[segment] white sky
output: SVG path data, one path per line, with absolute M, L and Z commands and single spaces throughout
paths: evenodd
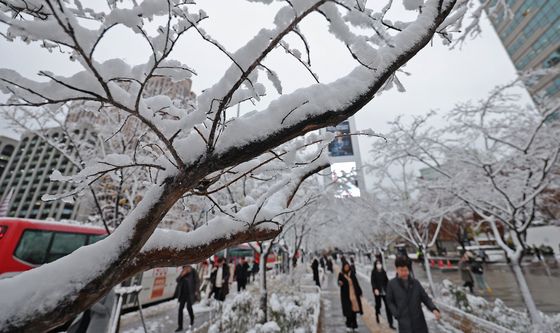
M 356 115 L 357 129 L 371 128 L 382 133 L 387 130 L 387 122 L 399 114 L 412 115 L 423 114 L 432 109 L 444 111 L 452 108 L 455 103 L 471 99 L 476 100 L 484 97 L 496 85 L 505 83 L 515 78 L 515 70 L 488 20 L 484 18 L 482 22 L 483 35 L 466 43 L 461 49 L 450 50 L 438 40 L 420 52 L 404 69 L 413 75 L 398 75 L 408 92 L 398 93 L 395 88 L 378 96 Z M 241 46 L 261 28 L 271 26 L 275 10 L 260 4 L 249 4 L 241 0 L 202 0 L 196 2 L 205 8 L 210 17 L 203 26 L 210 34 L 230 51 L 234 51 Z M 328 34 L 326 23 L 321 16 L 315 14 L 301 27 L 310 42 L 313 68 L 322 82 L 330 82 L 349 72 L 356 64 L 342 45 Z M 190 33 L 177 47 L 173 56 L 197 71 L 198 75 L 193 78 L 193 91 L 198 93 L 218 80 L 230 63 L 226 56 L 216 51 L 215 47 L 202 41 L 196 34 Z M 79 69 L 78 65 L 68 61 L 68 55 L 51 54 L 40 48 L 19 43 L 10 43 L 0 40 L 0 67 L 16 69 L 25 75 L 32 76 L 40 69 L 47 69 L 62 75 L 70 74 Z M 144 62 L 150 49 L 138 36 L 129 33 L 124 29 L 115 29 L 96 52 L 100 60 L 119 57 L 133 64 Z M 310 75 L 292 58 L 286 56 L 283 50 L 276 50 L 265 63 L 270 68 L 278 72 L 282 81 L 285 93 L 313 83 Z M 263 108 L 276 95 L 271 87 L 263 101 L 255 106 L 249 104 L 243 106 L 243 111 Z M 370 161 L 368 139 L 360 138 L 360 149 L 364 162 Z M 394 8 L 392 18 L 412 17 L 413 13 Z M 0 118 L 0 134 L 9 134 L 5 121 Z M 290 37 L 286 40 L 294 47 L 302 44 L 296 39 Z

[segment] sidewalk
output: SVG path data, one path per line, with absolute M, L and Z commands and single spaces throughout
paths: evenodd
M 332 333 L 346 332 L 345 319 L 342 312 L 339 287 L 337 283 L 338 271 L 338 267 L 335 265 L 335 273 L 326 274 L 323 283 L 321 296 L 322 302 L 322 306 L 319 333 Z M 364 294 L 362 298 L 362 303 L 364 314 L 363 316 L 358 315 L 358 328 L 355 332 L 364 333 L 394 333 L 395 331 L 389 329 L 387 324 L 383 320 L 379 325 L 375 321 L 375 311 L 369 300 L 365 297 L 370 288 L 369 284 L 365 284 L 362 278 L 359 282 Z
M 146 326 L 147 332 L 152 333 L 169 333 L 174 332 L 177 327 L 178 303 L 176 299 L 163 303 L 144 309 L 143 313 Z M 124 333 L 145 333 L 138 312 L 132 312 L 122 315 L 119 332 Z M 193 307 L 195 315 L 195 324 L 191 331 L 194 332 L 206 326 L 211 314 L 211 308 L 196 303 Z M 185 329 L 181 332 L 189 332 L 188 328 L 189 316 L 185 307 L 184 314 Z

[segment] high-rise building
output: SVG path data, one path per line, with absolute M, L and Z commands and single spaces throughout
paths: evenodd
M 330 169 L 332 178 L 339 186 L 337 192 L 337 196 L 342 197 L 359 197 L 361 192 L 365 190 L 365 183 L 361 157 L 358 141 L 356 137 L 351 135 L 357 131 L 354 117 L 350 117 L 336 126 L 332 127 L 327 127 L 326 131 L 334 134 L 335 138 L 329 143 L 328 150 L 329 160 L 331 163 Z
M 554 0 L 505 0 L 514 17 L 510 17 L 504 10 L 497 10 L 498 16 L 489 15 L 490 20 L 517 70 L 522 72 L 556 67 L 560 67 L 560 1 Z M 560 75 L 551 73 L 534 82 L 527 83 L 527 88 L 533 99 L 539 97 L 560 97 Z M 492 0 L 488 8 L 495 6 L 498 0 Z
M 5 136 L 0 136 L 0 177 L 1 177 L 9 161 L 9 160 L 13 154 L 18 143 L 18 141 Z M 0 196 L 2 195 L 0 192 Z
M 0 192 L 6 192 L 13 188 L 13 195 L 7 216 L 15 217 L 45 219 L 52 218 L 57 220 L 64 219 L 78 219 L 78 205 L 74 203 L 67 203 L 60 201 L 53 201 L 45 202 L 41 200 L 42 195 L 58 193 L 69 188 L 70 184 L 50 181 L 49 177 L 54 169 L 59 170 L 62 174 L 67 175 L 75 171 L 74 165 L 59 151 L 36 134 L 29 132 L 22 137 L 6 167 L 5 171 L 0 178 Z M 59 129 L 52 129 L 44 134 L 54 139 L 61 138 L 62 134 Z

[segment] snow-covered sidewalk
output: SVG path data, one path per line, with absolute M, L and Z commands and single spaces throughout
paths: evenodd
M 178 307 L 178 303 L 176 299 L 143 309 L 143 313 L 147 331 L 150 333 L 167 333 L 174 332 L 177 327 Z M 139 313 L 136 311 L 122 315 L 120 321 L 120 332 L 125 333 L 144 333 L 144 329 L 142 325 Z M 212 315 L 213 307 L 199 303 L 193 306 L 193 310 L 195 314 L 195 324 L 191 331 L 193 333 L 201 330 L 201 328 L 208 326 L 208 322 Z M 189 323 L 189 316 L 185 308 L 184 313 L 184 319 L 185 323 Z M 187 327 L 182 332 L 188 332 Z

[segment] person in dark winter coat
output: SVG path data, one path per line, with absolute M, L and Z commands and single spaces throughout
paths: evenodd
M 177 296 L 179 304 L 178 315 L 178 327 L 176 332 L 183 331 L 183 311 L 186 305 L 190 320 L 190 325 L 194 325 L 194 314 L 192 306 L 199 298 L 198 293 L 199 293 L 200 281 L 197 273 L 195 269 L 188 265 L 183 267 L 182 271 L 176 280 L 177 282 Z
M 327 258 L 327 263 L 326 261 L 327 269 L 330 273 L 333 273 L 333 263 L 331 259 L 329 258 Z
M 346 262 L 338 276 L 338 283 L 340 287 L 341 302 L 343 315 L 346 317 L 346 325 L 347 329 L 355 330 L 358 326 L 356 317 L 358 313 L 363 314 L 361 299 L 362 291 L 357 279 L 355 275 L 352 271 L 350 265 Z
M 356 273 L 356 269 L 355 266 L 354 257 L 350 257 L 350 266 L 351 270 L 355 276 Z
M 224 301 L 226 296 L 229 292 L 229 278 L 230 274 L 229 265 L 225 262 L 224 258 L 219 258 L 219 259 L 211 274 L 210 279 L 213 287 L 212 290 L 215 299 L 219 301 Z
M 250 270 L 249 266 L 245 259 L 246 258 L 241 258 L 240 262 L 235 266 L 235 269 L 234 276 L 236 280 L 237 284 L 238 292 L 242 291 L 240 290 L 245 290 L 249 274 L 250 274 L 249 270 Z
M 315 283 L 318 287 L 321 287 L 320 283 L 319 272 L 319 261 L 316 259 L 318 258 L 314 258 L 311 265 L 312 270 L 313 274 L 313 279 Z
M 385 308 L 388 322 L 390 327 L 394 329 L 393 324 L 393 317 L 391 312 L 387 304 L 386 295 L 388 280 L 387 274 L 383 267 L 382 262 L 376 260 L 371 275 L 371 280 L 372 290 L 374 294 L 375 300 L 376 320 L 379 324 L 379 318 L 382 301 L 385 305 Z
M 473 288 L 474 286 L 474 282 L 473 277 L 471 273 L 470 260 L 468 252 L 465 252 L 459 261 L 458 266 L 463 283 L 463 287 L 467 287 L 471 293 L 472 295 L 474 292 Z
M 255 281 L 257 273 L 259 272 L 259 263 L 254 260 L 253 261 L 251 269 L 251 274 L 253 281 Z
M 435 316 L 438 321 L 440 318 L 440 313 L 418 280 L 410 276 L 408 258 L 399 256 L 395 261 L 395 265 L 397 270 L 397 277 L 389 281 L 387 288 L 387 303 L 393 315 L 398 321 L 398 325 L 399 333 L 428 333 L 428 329 L 421 306 L 422 302 Z
M 471 268 L 472 274 L 477 283 L 478 287 L 483 290 L 487 290 L 486 291 L 488 295 L 492 295 L 492 290 L 486 282 L 483 275 L 484 274 L 484 270 L 482 264 L 482 259 L 478 258 L 471 262 Z

